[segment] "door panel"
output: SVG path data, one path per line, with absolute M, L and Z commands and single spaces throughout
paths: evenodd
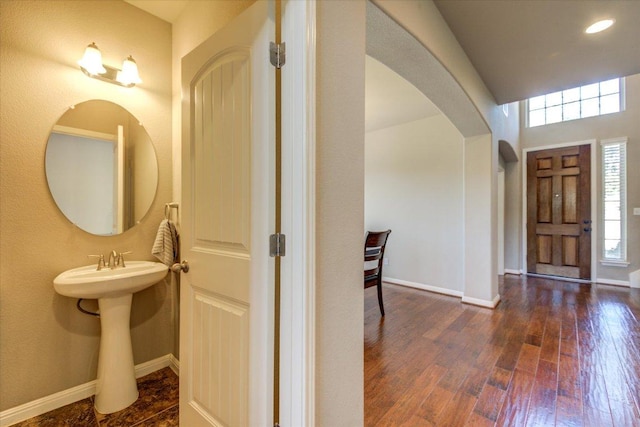
M 195 165 L 192 176 L 195 187 L 193 198 L 195 216 L 194 237 L 201 246 L 225 251 L 238 256 L 249 255 L 250 219 L 250 111 L 249 50 L 239 50 L 225 53 L 216 59 L 195 84 L 193 150 Z
M 274 178 L 275 162 L 274 153 L 275 93 L 274 72 L 269 62 L 269 42 L 274 33 L 272 2 L 256 2 L 222 29 L 183 58 L 182 63 L 183 102 L 182 107 L 182 257 L 190 263 L 189 273 L 181 273 L 180 318 L 180 425 L 192 427 L 265 425 L 271 422 L 273 367 L 273 320 L 274 266 L 268 252 L 268 236 L 273 230 L 275 201 Z
M 527 162 L 527 272 L 534 273 L 584 279 L 590 279 L 591 269 L 590 154 L 590 144 L 565 148 L 528 152 Z

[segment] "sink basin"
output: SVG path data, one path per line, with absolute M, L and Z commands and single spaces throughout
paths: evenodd
M 168 267 L 162 263 L 147 261 L 126 261 L 126 267 L 119 267 L 114 269 L 104 268 L 98 272 L 96 264 L 67 270 L 54 278 L 54 287 L 57 293 L 67 297 L 97 299 L 115 297 L 134 293 L 144 289 L 162 280 L 168 274 Z
M 166 276 L 169 270 L 167 266 L 161 263 L 146 261 L 126 261 L 126 267 L 104 268 L 97 272 L 97 265 L 84 266 L 63 272 L 54 279 L 54 287 L 57 293 L 68 297 L 98 299 L 100 321 L 102 334 L 98 359 L 97 382 L 94 403 L 95 408 L 99 413 L 107 414 L 119 411 L 131 405 L 139 396 L 137 387 L 130 331 L 130 316 L 133 294 L 158 282 Z

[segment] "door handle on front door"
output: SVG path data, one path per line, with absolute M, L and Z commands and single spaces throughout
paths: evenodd
M 583 230 L 586 232 L 590 232 L 592 229 L 588 227 L 585 227 Z
M 586 224 L 589 224 L 593 221 L 589 220 L 583 220 L 583 222 L 586 226 Z

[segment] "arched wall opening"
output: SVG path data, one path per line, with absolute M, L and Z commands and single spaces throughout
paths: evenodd
M 464 137 L 447 117 L 418 89 L 384 64 L 367 55 L 365 65 L 364 219 L 366 231 L 393 230 L 386 247 L 383 269 L 384 282 L 421 289 L 462 298 L 464 285 L 463 270 L 460 265 L 464 252 L 463 178 L 464 156 Z
M 418 40 L 373 3 L 367 1 L 367 16 L 366 53 L 387 66 L 412 84 L 438 107 L 463 137 L 462 150 L 463 163 L 462 170 L 462 250 L 456 266 L 462 273 L 461 296 L 463 302 L 494 308 L 499 301 L 497 281 L 497 190 L 498 144 L 493 142 L 490 128 L 463 88 L 437 58 Z

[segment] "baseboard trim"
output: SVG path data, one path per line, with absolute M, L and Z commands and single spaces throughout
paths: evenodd
M 0 426 L 3 427 L 9 426 L 14 424 L 42 414 L 89 397 L 95 394 L 96 384 L 96 380 L 59 392 L 50 395 L 27 403 L 1 412 L 0 415 Z
M 170 362 L 169 366 L 175 374 L 179 377 L 180 373 L 180 362 L 173 354 L 169 354 L 168 356 L 170 360 Z
M 448 289 L 409 281 L 387 277 L 383 277 L 383 282 L 385 282 L 402 286 L 414 288 L 424 290 L 431 292 L 452 296 L 460 298 L 463 297 L 463 292 Z
M 500 295 L 497 294 L 492 301 L 486 300 L 465 296 L 462 297 L 462 303 L 484 307 L 493 309 L 497 306 L 501 299 Z
M 17 423 L 89 397 L 93 396 L 95 393 L 97 381 L 95 380 L 90 382 L 73 387 L 1 412 L 0 413 L 0 427 L 7 427 Z M 135 366 L 135 371 L 136 379 L 169 366 L 177 375 L 179 371 L 179 361 L 171 354 L 169 354 Z
M 548 275 L 544 274 L 532 273 L 527 272 L 526 275 L 530 277 L 545 279 L 552 280 L 569 282 L 585 284 L 592 284 L 597 282 L 594 280 L 574 278 L 561 276 Z
M 452 296 L 460 298 L 462 303 L 484 307 L 493 309 L 497 306 L 501 299 L 500 294 L 496 295 L 492 301 L 479 299 L 466 296 L 465 297 L 463 292 L 414 282 L 398 279 L 386 277 L 383 277 L 383 281 L 392 284 L 424 290 L 431 292 Z
M 596 281 L 597 284 L 601 284 L 617 286 L 626 287 L 631 287 L 631 285 L 629 281 L 624 281 L 609 279 L 598 278 Z
M 506 269 L 504 271 L 505 274 L 518 275 L 522 275 L 522 272 L 520 270 Z

